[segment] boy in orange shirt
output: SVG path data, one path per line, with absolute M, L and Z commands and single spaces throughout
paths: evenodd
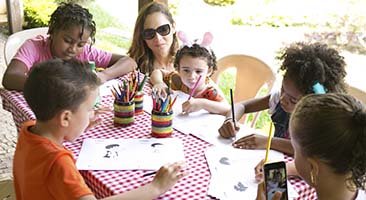
M 14 167 L 13 172 L 16 195 L 17 199 L 35 199 L 39 200 L 60 199 L 78 199 L 83 200 L 96 199 L 76 168 L 72 153 L 62 146 L 63 141 L 73 141 L 89 126 L 94 123 L 96 118 L 93 108 L 97 95 L 97 91 L 100 81 L 94 73 L 89 69 L 88 65 L 75 60 L 64 61 L 59 59 L 55 59 L 38 64 L 33 67 L 25 84 L 24 95 L 27 102 L 35 114 L 38 121 L 27 121 L 21 129 L 14 157 Z M 134 190 L 107 198 L 108 199 L 153 199 L 170 189 L 184 174 L 180 173 L 181 163 L 174 163 L 160 168 L 152 182 Z

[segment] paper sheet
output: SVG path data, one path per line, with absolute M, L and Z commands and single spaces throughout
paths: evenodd
M 255 199 L 256 197 L 258 184 L 255 179 L 254 167 L 265 157 L 265 150 L 249 150 L 237 149 L 230 147 L 217 147 L 213 146 L 208 148 L 205 153 L 206 158 L 211 174 L 211 178 L 208 191 L 208 195 L 216 197 L 220 199 Z M 283 154 L 279 152 L 271 150 L 269 154 L 269 160 L 274 161 L 284 160 Z M 290 199 L 299 196 L 288 181 L 288 192 Z
M 165 164 L 185 160 L 183 150 L 183 145 L 179 138 L 165 138 L 159 139 L 154 138 L 150 139 L 84 139 L 82 146 L 76 165 L 79 170 L 131 170 L 135 169 L 156 170 Z

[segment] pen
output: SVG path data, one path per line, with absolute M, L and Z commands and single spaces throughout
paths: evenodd
M 271 144 L 272 136 L 272 123 L 271 121 L 270 126 L 268 138 L 267 144 L 265 157 L 264 162 L 265 163 L 267 163 L 268 159 L 268 156 Z
M 146 173 L 141 176 L 143 177 L 150 176 L 156 174 L 158 172 L 154 171 L 152 172 Z

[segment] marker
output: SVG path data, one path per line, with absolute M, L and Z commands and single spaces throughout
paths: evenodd
M 141 176 L 143 177 L 150 176 L 156 174 L 158 172 L 154 171 L 152 172 L 146 173 Z

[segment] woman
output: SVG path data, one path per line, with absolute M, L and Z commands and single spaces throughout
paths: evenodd
M 151 2 L 141 9 L 137 18 L 135 25 L 132 43 L 128 53 L 128 55 L 136 61 L 141 72 L 145 74 L 150 74 L 155 69 L 161 69 L 169 71 L 174 71 L 173 61 L 174 63 L 174 56 L 178 48 L 178 41 L 175 29 L 175 23 L 171 14 L 166 6 L 162 4 L 154 2 Z

